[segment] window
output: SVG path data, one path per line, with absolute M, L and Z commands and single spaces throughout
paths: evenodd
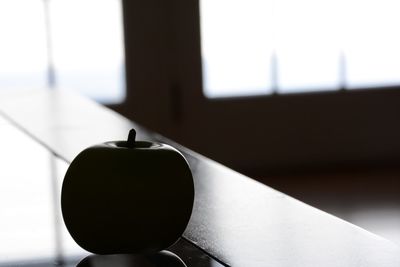
M 394 2 L 384 1 L 315 1 L 260 1 L 219 0 L 179 1 L 171 5 L 162 0 L 154 1 L 124 1 L 124 18 L 127 72 L 129 93 L 121 109 L 128 117 L 182 144 L 240 171 L 256 173 L 273 170 L 292 171 L 296 166 L 300 168 L 330 166 L 334 168 L 355 162 L 366 163 L 398 161 L 400 148 L 400 127 L 398 121 L 400 110 L 400 90 L 384 88 L 383 85 L 398 84 L 396 62 L 400 62 L 395 46 L 399 47 L 395 29 L 397 17 L 392 15 L 396 10 Z M 353 90 L 361 86 L 356 81 L 356 69 L 365 84 L 380 90 Z M 288 92 L 318 90 L 332 90 L 326 93 L 294 94 Z M 253 97 L 231 97 L 250 94 L 257 95 Z M 342 86 L 350 90 L 337 90 Z M 270 98 L 272 92 L 279 95 Z M 268 96 L 258 97 L 261 93 Z
M 40 0 L 2 0 L 0 4 L 0 88 L 8 88 L 13 89 L 23 87 L 42 87 L 46 85 L 47 54 L 46 49 L 46 34 L 44 24 L 44 10 Z
M 80 1 L 76 0 L 7 0 L 0 3 L 0 32 L 2 39 L 0 46 L 0 88 L 12 88 L 53 87 L 68 90 L 78 91 L 100 102 L 108 104 L 122 102 L 125 96 L 125 83 L 121 2 L 117 0 L 103 0 L 99 1 L 89 0 Z
M 209 97 L 270 94 L 274 92 L 281 93 L 335 90 L 340 88 L 353 89 L 372 87 L 381 87 L 400 84 L 400 54 L 399 50 L 400 40 L 396 32 L 400 19 L 396 14 L 398 3 L 392 0 L 379 1 L 375 0 L 364 1 L 356 0 L 347 1 L 291 0 L 254 0 L 248 1 L 200 0 L 204 94 Z

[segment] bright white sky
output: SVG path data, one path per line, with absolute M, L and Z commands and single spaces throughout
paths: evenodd
M 121 0 L 49 0 L 52 50 L 52 55 L 56 73 L 56 87 L 75 90 L 101 101 L 110 102 L 122 100 L 125 94 L 124 75 L 123 33 L 122 28 Z M 47 65 L 48 61 L 44 7 L 44 0 L 0 0 L 0 87 L 18 88 L 23 87 L 39 87 L 46 86 Z
M 41 0 L 0 0 L 0 75 L 5 73 L 32 72 L 43 71 L 46 67 L 46 49 L 43 5 Z
M 340 82 L 340 55 L 345 54 L 347 86 L 351 87 L 400 84 L 400 36 L 397 32 L 400 18 L 397 13 L 400 8 L 398 0 L 208 0 L 200 0 L 204 91 L 210 97 L 271 93 L 272 72 L 271 65 L 273 52 L 277 59 L 277 83 L 279 92 L 292 92 L 320 90 L 336 90 Z M 53 46 L 53 55 L 56 71 L 56 82 L 59 87 L 75 89 L 98 100 L 121 100 L 124 96 L 124 65 L 122 20 L 120 0 L 50 0 L 51 35 Z M 46 85 L 47 54 L 46 49 L 46 38 L 43 0 L 0 0 L 0 87 L 38 87 Z
M 86 70 L 90 71 L 115 69 L 119 67 L 123 61 L 122 26 L 121 6 L 120 1 L 116 0 L 50 0 L 50 5 L 51 23 L 52 29 L 51 34 L 53 41 L 55 61 L 57 67 L 67 71 Z
M 278 62 L 278 73 L 277 80 L 279 92 L 294 92 L 314 90 L 334 90 L 338 88 L 340 73 L 339 60 L 342 52 L 345 56 L 347 64 L 346 68 L 347 86 L 352 87 L 396 84 L 400 84 L 400 36 L 397 32 L 400 19 L 398 12 L 400 5 L 396 0 L 249 0 L 201 0 L 201 23 L 203 66 L 203 74 L 205 78 L 205 94 L 210 97 L 267 93 L 271 92 L 271 54 L 275 51 Z

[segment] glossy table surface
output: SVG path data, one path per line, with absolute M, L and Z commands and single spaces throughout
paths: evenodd
M 400 266 L 400 248 L 391 242 L 351 224 L 287 196 L 181 146 L 134 123 L 114 112 L 82 97 L 60 91 L 33 91 L 5 93 L 0 94 L 0 110 L 6 118 L 57 156 L 69 162 L 84 148 L 94 144 L 112 140 L 124 140 L 130 128 L 138 129 L 138 140 L 156 140 L 171 144 L 181 150 L 188 160 L 194 176 L 196 193 L 193 213 L 189 224 L 184 234 L 185 239 L 225 265 L 238 266 Z
M 61 184 L 68 165 L 65 161 L 56 156 L 4 118 L 0 116 L 0 159 L 2 163 L 0 167 L 0 266 L 18 266 L 33 267 L 54 266 L 105 267 L 109 266 L 128 267 L 153 267 L 166 266 L 162 264 L 152 264 L 152 263 L 172 258 L 159 253 L 149 256 L 133 255 L 99 256 L 90 255 L 74 242 L 67 231 L 62 219 L 60 202 Z M 169 249 L 181 258 L 187 266 L 198 267 L 222 267 L 223 265 L 214 260 L 205 253 L 184 239 L 181 239 Z M 170 267 L 185 267 L 176 264 Z

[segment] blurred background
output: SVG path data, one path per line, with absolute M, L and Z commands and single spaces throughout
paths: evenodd
M 400 21 L 397 11 L 400 6 L 395 0 L 341 0 L 337 1 L 297 0 L 199 0 L 173 1 L 99 0 L 0 0 L 0 89 L 41 88 L 45 90 L 73 90 L 111 108 L 133 120 L 225 165 L 303 201 L 358 225 L 400 244 L 400 38 L 397 32 Z

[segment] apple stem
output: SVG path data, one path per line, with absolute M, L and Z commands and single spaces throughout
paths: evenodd
M 128 147 L 134 147 L 135 145 L 136 132 L 135 129 L 132 128 L 129 132 L 127 142 Z

